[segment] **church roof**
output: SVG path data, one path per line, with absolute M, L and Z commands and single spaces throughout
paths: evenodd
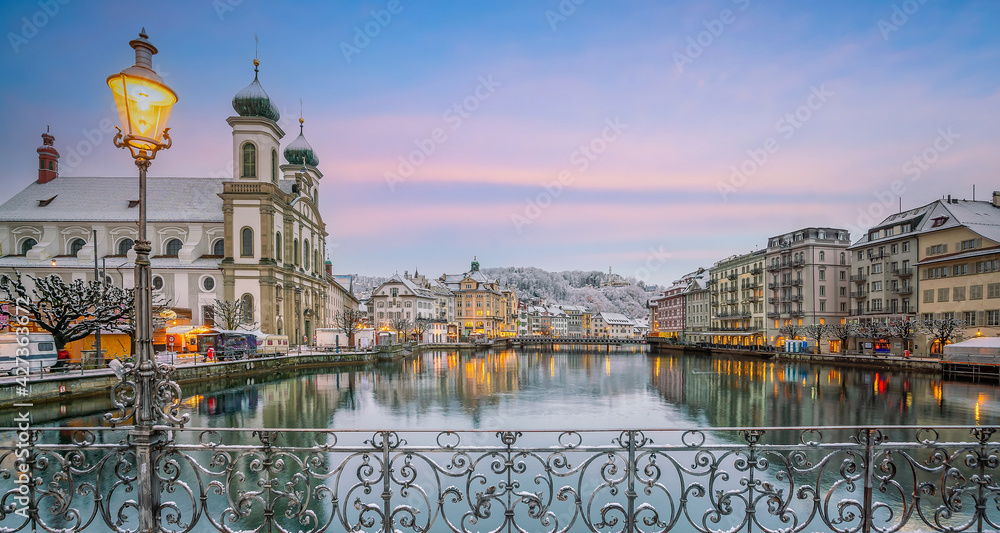
M 33 182 L 0 206 L 0 222 L 57 222 L 80 221 L 133 222 L 138 220 L 137 201 L 139 197 L 138 176 L 125 177 L 61 177 L 45 183 Z M 148 177 L 147 182 L 147 221 L 152 222 L 181 221 L 190 222 L 224 222 L 222 199 L 218 196 L 223 190 L 224 178 L 198 178 Z

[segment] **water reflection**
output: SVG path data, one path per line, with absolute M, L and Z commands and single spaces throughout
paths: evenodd
M 222 380 L 186 385 L 185 411 L 192 414 L 191 426 L 364 429 L 458 429 L 491 428 L 546 429 L 680 428 L 773 426 L 998 424 L 1000 409 L 996 386 L 945 381 L 935 374 L 866 370 L 749 359 L 694 356 L 650 356 L 633 348 L 621 350 L 512 350 L 475 354 L 453 351 L 437 351 L 391 363 Z M 66 425 L 103 425 L 98 415 L 109 407 L 108 401 L 90 400 L 68 406 L 50 406 L 33 411 L 37 423 L 50 422 Z

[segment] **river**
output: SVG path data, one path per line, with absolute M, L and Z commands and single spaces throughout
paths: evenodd
M 852 425 L 996 425 L 1000 419 L 1000 396 L 996 385 L 948 381 L 935 374 L 848 368 L 804 363 L 698 356 L 648 355 L 636 346 L 610 350 L 549 350 L 524 349 L 482 353 L 434 351 L 395 362 L 242 378 L 185 385 L 184 412 L 191 413 L 191 427 L 241 427 L 367 429 L 560 429 L 770 427 Z M 35 424 L 79 426 L 102 425 L 100 415 L 111 406 L 103 397 L 34 408 Z

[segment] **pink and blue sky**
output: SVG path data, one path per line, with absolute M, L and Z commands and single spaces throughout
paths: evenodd
M 381 275 L 417 268 L 429 275 L 462 271 L 476 255 L 483 266 L 535 266 L 550 270 L 608 270 L 662 284 L 727 256 L 764 246 L 767 237 L 811 225 L 859 229 L 899 209 L 922 205 L 946 195 L 983 199 L 1000 186 L 1000 4 L 993 0 L 849 0 L 834 2 L 740 0 L 636 1 L 582 0 L 273 2 L 260 0 L 215 0 L 139 3 L 44 0 L 0 4 L 5 43 L 0 59 L 3 126 L 0 130 L 0 202 L 35 180 L 39 135 L 50 125 L 66 176 L 130 175 L 136 170 L 126 153 L 114 148 L 100 124 L 118 120 L 104 78 L 132 64 L 130 41 L 143 26 L 160 51 L 153 65 L 180 97 L 169 122 L 175 145 L 156 159 L 149 173 L 155 176 L 219 176 L 231 171 L 231 98 L 253 79 L 254 35 L 259 35 L 260 81 L 281 112 L 286 144 L 295 138 L 301 98 L 308 139 L 320 157 L 322 208 L 335 272 Z

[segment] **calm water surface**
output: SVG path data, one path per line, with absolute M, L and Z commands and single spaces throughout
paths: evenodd
M 689 428 L 759 426 L 884 425 L 996 425 L 1000 420 L 1000 397 L 997 386 L 943 380 L 935 374 L 850 369 L 820 365 L 697 356 L 651 356 L 634 347 L 615 350 L 510 350 L 487 353 L 437 351 L 391 363 L 226 380 L 185 386 L 185 410 L 191 414 L 191 427 L 240 427 L 374 429 L 548 429 Z M 70 425 L 103 425 L 98 415 L 110 407 L 102 398 L 35 410 L 36 422 Z

